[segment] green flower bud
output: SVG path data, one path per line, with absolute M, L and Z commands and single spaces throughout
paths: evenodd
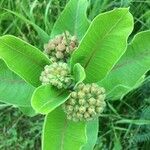
M 71 119 L 69 118 L 68 119 L 75 121 L 87 121 L 91 120 L 100 115 L 100 113 L 102 113 L 106 105 L 105 100 L 104 102 L 105 97 L 104 88 L 100 87 L 96 84 L 85 84 L 81 83 L 75 87 L 74 91 L 72 92 L 71 93 L 69 98 L 63 105 L 64 112 L 68 115 L 69 113 L 69 117 L 71 116 L 72 116 Z M 67 107 L 68 105 L 70 108 L 70 104 L 73 108 L 73 110 L 68 110 Z M 102 92 L 101 90 L 102 88 Z M 64 106 L 65 104 L 65 108 Z
M 69 100 L 69 104 L 74 105 L 75 105 L 76 101 L 76 100 L 72 98 Z
M 83 88 L 83 90 L 85 93 L 89 93 L 90 91 L 90 87 L 86 86 Z
M 62 43 L 58 45 L 57 48 L 58 51 L 64 51 L 66 48 L 65 44 Z
M 44 53 L 49 57 L 52 62 L 54 62 L 61 61 L 66 62 L 67 60 L 70 56 L 74 50 L 78 45 L 77 39 L 76 36 L 71 36 L 69 32 L 67 30 L 64 35 L 64 33 L 56 36 L 52 39 L 46 44 L 44 46 Z
M 76 92 L 72 92 L 71 95 L 72 98 L 77 98 L 77 93 Z
M 85 111 L 84 116 L 85 119 L 90 118 L 90 116 L 88 112 L 86 112 Z
M 72 116 L 71 115 L 67 115 L 67 119 L 72 120 Z
M 82 113 L 84 113 L 86 111 L 86 107 L 82 106 L 79 107 L 79 112 Z
M 81 105 L 83 105 L 87 102 L 83 99 L 79 99 L 78 103 Z
M 88 109 L 88 113 L 91 114 L 97 114 L 95 112 L 95 108 L 90 106 Z
M 88 101 L 90 105 L 95 105 L 96 101 L 96 99 L 92 97 L 92 99 L 91 97 Z
M 42 83 L 43 84 L 50 84 L 57 87 L 59 89 L 63 88 L 67 89 L 72 82 L 73 82 L 71 76 L 70 69 L 66 63 L 58 62 L 57 64 L 56 62 L 50 65 L 46 65 L 44 68 L 44 71 L 41 73 L 40 80 Z
M 64 56 L 62 52 L 56 52 L 56 58 L 60 59 L 64 58 Z
M 78 113 L 79 108 L 78 104 L 77 106 L 76 104 L 74 109 L 76 113 L 77 111 Z M 74 115 L 75 115 L 75 114 L 74 113 Z
M 67 105 L 66 108 L 68 112 L 72 112 L 73 110 L 73 106 L 69 105 Z
M 102 113 L 104 109 L 102 108 L 104 107 L 96 107 L 96 112 L 98 113 Z
M 84 98 L 85 94 L 84 92 L 80 91 L 78 93 L 78 98 L 80 99 Z
M 78 122 L 80 120 L 76 118 L 72 118 L 71 120 L 75 121 L 73 122 Z
M 83 117 L 84 116 L 80 113 L 78 113 L 76 114 L 77 118 L 82 119 Z

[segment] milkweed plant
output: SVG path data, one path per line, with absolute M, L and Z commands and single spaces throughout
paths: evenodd
M 11 104 L 21 109 L 26 114 L 32 116 L 39 114 L 46 115 L 43 127 L 42 142 L 42 150 L 93 150 L 98 134 L 98 129 L 100 125 L 98 119 L 107 108 L 108 101 L 122 100 L 123 96 L 138 86 L 144 79 L 144 74 L 150 69 L 150 31 L 144 31 L 139 33 L 129 40 L 128 38 L 132 31 L 134 23 L 132 14 L 129 12 L 129 8 L 117 8 L 113 10 L 99 14 L 92 21 L 88 19 L 86 13 L 88 5 L 88 0 L 70 0 L 61 14 L 55 23 L 50 36 L 35 24 L 31 24 L 37 32 L 43 44 L 43 52 L 37 48 L 16 37 L 9 35 L 0 36 L 0 59 L 1 66 L 0 71 L 1 83 L 0 88 L 1 94 L 0 98 L 3 102 Z M 9 79 L 9 83 L 5 83 L 5 78 Z M 19 14 L 12 12 L 8 11 L 19 17 Z

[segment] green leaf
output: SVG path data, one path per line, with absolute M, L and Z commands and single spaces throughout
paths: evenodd
M 114 145 L 113 150 L 122 150 L 121 142 L 119 138 L 117 137 L 115 137 L 114 141 Z
M 131 32 L 133 28 L 133 18 L 131 14 L 129 12 L 127 8 L 119 8 L 108 12 L 100 14 L 94 19 L 86 34 L 82 40 L 79 46 L 73 54 L 72 56 L 71 63 L 73 67 L 75 63 L 79 63 L 83 66 L 85 70 L 86 76 L 85 82 L 91 83 L 94 82 L 98 82 L 98 81 L 103 79 L 110 71 L 115 64 L 119 59 L 124 52 L 125 52 L 127 44 L 127 39 Z
M 104 86 L 108 94 L 108 96 L 107 97 L 112 100 L 114 100 L 119 99 L 119 98 L 124 96 L 124 95 L 135 87 L 135 85 L 139 85 L 139 82 L 143 81 L 141 80 L 143 76 L 150 68 L 150 29 L 149 31 L 145 31 L 137 34 L 132 41 L 128 46 L 126 53 L 122 56 L 118 63 L 117 63 L 109 74 L 105 79 L 98 83 L 99 85 Z
M 27 116 L 32 117 L 36 115 L 36 113 L 32 107 L 30 106 L 28 107 L 18 107 L 23 114 Z
M 122 119 L 118 121 L 116 121 L 116 124 L 129 124 L 142 125 L 150 125 L 150 120 L 141 120 L 143 119 L 135 120 L 126 119 Z
M 79 122 L 79 123 L 67 120 L 66 115 L 62 110 L 61 107 L 60 107 L 55 110 L 47 115 L 45 119 L 43 134 L 42 145 L 42 150 L 80 150 L 82 146 L 86 143 L 86 124 L 83 122 Z
M 44 68 L 44 66 L 50 63 L 48 58 L 39 50 L 33 46 L 27 43 L 16 37 L 9 35 L 4 36 L 0 37 L 0 58 L 2 58 L 5 62 L 9 68 L 21 77 L 26 81 L 30 83 L 34 86 L 36 87 L 40 85 L 41 85 L 41 83 L 39 79 L 40 75 Z
M 81 39 L 87 30 L 89 26 L 89 22 L 87 18 L 86 13 L 88 5 L 88 1 L 86 0 L 70 0 L 66 6 L 64 10 L 61 14 L 60 16 L 57 20 L 53 28 L 51 35 L 51 37 L 53 37 L 58 34 L 62 33 L 67 30 L 68 31 L 73 35 L 76 35 L 79 40 Z
M 9 104 L 14 105 L 18 107 L 31 107 L 31 102 L 30 102 L 32 94 L 34 90 L 34 87 L 26 83 L 26 82 L 9 70 L 2 60 L 0 60 L 0 101 Z
M 87 130 L 86 128 L 87 132 L 87 139 L 88 137 L 87 143 L 83 146 L 82 150 L 93 150 L 94 147 L 96 143 L 98 135 L 99 127 L 98 117 L 97 119 L 96 119 L 92 121 L 87 122 Z
M 37 112 L 43 114 L 47 114 L 54 110 L 55 108 L 59 106 L 66 101 L 69 95 L 69 94 L 66 90 L 62 89 L 64 90 L 59 90 L 54 87 L 50 85 L 43 85 L 39 87 L 34 91 L 31 101 L 32 106 L 36 111 Z
M 5 63 L 1 60 L 0 61 L 0 96 L 0 101 L 5 103 L 8 104 L 12 105 L 18 108 L 26 115 L 30 116 L 34 116 L 35 114 L 35 112 L 31 106 L 31 102 L 30 102 L 32 94 L 35 88 L 28 84 L 12 72 L 8 69 Z
M 76 85 L 82 82 L 86 77 L 86 75 L 83 67 L 78 63 L 76 65 L 75 63 L 73 70 L 73 74 L 76 84 Z
M 12 11 L 8 9 L 5 9 L 6 11 L 16 16 L 21 19 L 25 22 L 33 26 L 36 31 L 38 34 L 40 39 L 43 43 L 47 43 L 49 41 L 50 37 L 47 33 L 34 23 L 31 21 L 27 19 L 23 16 L 22 15 L 17 13 L 17 12 Z

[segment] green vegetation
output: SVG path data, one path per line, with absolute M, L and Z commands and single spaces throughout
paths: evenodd
M 150 145 L 150 89 L 150 78 L 148 72 L 146 78 L 145 76 L 145 81 L 139 88 L 132 91 L 123 98 L 123 101 L 107 102 L 107 108 L 104 113 L 100 116 L 100 120 L 99 137 L 96 146 L 94 150 L 141 150 L 148 150 Z M 0 0 L 0 35 L 10 34 L 14 35 L 43 50 L 43 44 L 37 35 L 40 34 L 35 31 L 32 25 L 36 25 L 40 26 L 43 30 L 50 34 L 53 25 L 68 1 L 69 0 Z M 12 150 L 16 149 L 21 150 L 41 150 L 41 136 L 43 121 L 43 116 L 39 115 L 31 118 L 24 116 L 20 110 L 11 106 L 1 103 L 0 106 L 0 113 L 1 117 L 0 122 L 0 149 L 5 150 Z M 97 14 L 110 10 L 116 7 L 130 7 L 130 11 L 133 15 L 135 20 L 135 27 L 131 37 L 140 31 L 150 29 L 150 1 L 126 0 L 106 0 L 102 1 L 98 0 L 89 0 L 90 4 L 88 10 L 88 15 L 89 19 L 93 19 Z M 18 13 L 15 16 L 14 13 Z

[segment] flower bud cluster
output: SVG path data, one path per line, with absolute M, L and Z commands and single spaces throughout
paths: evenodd
M 96 117 L 99 116 L 100 113 L 102 113 L 106 105 L 105 100 L 104 102 L 105 96 L 105 90 L 103 87 L 99 87 L 98 85 L 94 83 L 90 84 L 86 84 L 80 83 L 70 95 L 69 99 L 63 104 L 63 109 L 67 115 L 67 117 L 69 120 L 78 121 L 87 121 L 91 120 Z
M 48 42 L 49 43 L 44 45 L 44 53 L 47 54 L 51 61 L 54 62 L 61 61 L 66 62 L 67 60 L 70 56 L 74 50 L 77 46 L 78 44 L 76 36 L 71 36 L 69 32 L 67 30 L 65 33 L 55 36 L 54 39 L 52 39 Z
M 55 62 L 50 65 L 46 65 L 44 68 L 44 71 L 41 73 L 40 80 L 41 81 L 43 85 L 50 84 L 57 87 L 59 89 L 63 88 L 67 89 L 68 87 L 72 82 L 72 80 L 69 65 L 68 67 L 67 63 L 59 62 Z

